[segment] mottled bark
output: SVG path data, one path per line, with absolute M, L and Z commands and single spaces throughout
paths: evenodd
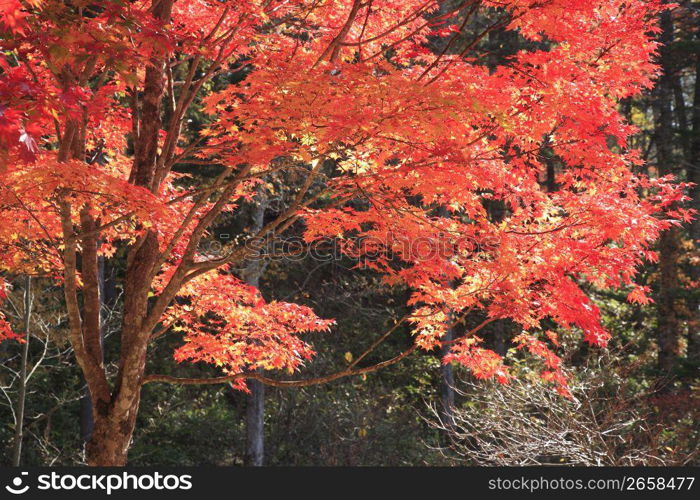
M 145 368 L 147 351 L 151 329 L 146 323 L 149 312 L 148 298 L 151 287 L 151 276 L 160 256 L 157 237 L 154 232 L 148 230 L 128 252 L 124 286 L 124 300 L 119 367 L 114 387 L 107 402 L 96 400 L 93 409 L 94 424 L 91 437 L 86 446 L 87 461 L 91 465 L 125 465 L 127 458 L 127 452 L 134 429 L 140 401 L 141 386 Z M 154 183 L 158 157 L 159 132 L 162 128 L 162 101 L 165 93 L 166 59 L 156 52 L 147 66 L 140 102 L 140 109 L 132 109 L 132 113 L 138 116 L 138 137 L 135 141 L 135 153 L 130 182 L 154 191 L 158 188 Z M 153 17 L 167 23 L 170 19 L 173 0 L 154 1 Z
M 94 420 L 94 424 L 91 438 L 86 447 L 86 452 L 88 460 L 88 464 L 92 466 L 124 466 L 127 462 L 127 453 L 133 432 L 134 424 L 128 417 L 122 415 L 118 416 L 109 414 L 105 415 L 97 413 Z

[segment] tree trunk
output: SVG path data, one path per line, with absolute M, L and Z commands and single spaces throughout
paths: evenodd
M 249 466 L 262 466 L 264 462 L 264 431 L 265 387 L 263 383 L 257 380 L 249 380 L 248 385 L 250 392 L 247 396 L 246 419 L 246 441 L 245 464 Z M 265 267 L 263 261 L 258 258 L 249 261 L 242 274 L 245 281 L 252 286 L 258 288 L 260 279 Z M 267 201 L 264 193 L 259 189 L 253 213 L 252 234 L 258 232 L 263 226 Z
M 248 385 L 250 392 L 247 397 L 246 422 L 246 445 L 245 464 L 249 466 L 262 466 L 264 462 L 264 395 L 265 387 L 263 383 L 257 380 L 249 380 Z
M 439 417 L 443 426 L 446 430 L 452 427 L 454 423 L 454 415 L 453 411 L 455 402 L 455 381 L 453 367 L 451 363 L 447 364 L 442 363 L 443 358 L 450 352 L 455 335 L 454 326 L 455 314 L 451 311 L 447 316 L 447 328 L 445 334 L 442 339 L 442 345 L 440 350 L 441 372 L 440 390 L 441 400 L 439 409 Z M 439 207 L 438 212 L 439 216 L 445 218 L 451 218 L 451 213 L 444 205 Z M 450 283 L 451 288 L 455 288 L 456 283 Z
M 679 285 L 678 273 L 680 249 L 680 236 L 677 228 L 672 228 L 662 234 L 659 244 L 659 261 L 660 275 L 657 302 L 657 320 L 658 368 L 660 372 L 659 388 L 668 387 L 668 380 L 677 364 L 680 351 L 680 313 L 678 309 L 677 296 Z M 673 25 L 670 12 L 665 10 L 661 15 L 660 22 L 661 29 L 660 42 L 662 43 L 660 61 L 663 73 L 656 86 L 653 105 L 655 124 L 656 162 L 660 176 L 674 173 L 673 136 L 673 118 L 671 105 L 673 96 L 673 69 L 669 55 L 669 47 L 673 40 Z
M 695 184 L 689 189 L 690 206 L 698 212 L 690 225 L 690 237 L 693 243 L 693 252 L 700 252 L 700 80 L 700 51 L 696 53 L 695 68 L 695 84 L 691 119 L 692 123 L 692 130 L 689 153 L 687 160 L 687 180 Z M 696 367 L 700 366 L 700 293 L 696 288 L 690 297 L 688 305 L 690 316 L 688 327 L 688 344 L 687 353 L 688 359 Z M 691 264 L 690 274 L 692 280 L 697 283 L 700 279 L 700 266 Z M 696 36 L 696 43 L 700 44 L 700 31 Z
M 94 422 L 92 407 L 92 399 L 89 391 L 86 386 L 83 396 L 80 401 L 80 427 L 81 439 L 86 444 L 91 438 Z M 100 312 L 107 302 L 105 291 L 105 257 L 98 257 L 98 277 Z M 104 340 L 104 327 L 101 312 L 99 313 L 100 345 L 103 346 Z M 104 357 L 104 350 L 101 349 L 102 356 Z
M 83 443 L 87 443 L 91 437 L 94 424 L 92 405 L 92 399 L 86 387 L 83 391 L 83 395 L 80 400 L 80 436 Z
M 86 456 L 88 465 L 93 466 L 124 466 L 127 462 L 127 454 L 134 428 L 135 418 L 131 419 L 124 417 L 119 418 L 112 415 L 105 416 L 95 416 L 91 437 L 86 446 Z
M 442 379 L 441 382 L 441 399 L 440 418 L 444 427 L 448 428 L 453 426 L 454 422 L 454 417 L 453 413 L 455 402 L 455 381 L 453 368 L 451 363 L 447 364 L 442 363 L 441 368 Z M 454 339 L 454 332 L 453 328 L 448 328 L 443 338 L 444 342 L 441 351 L 441 358 L 448 354 L 451 346 L 450 342 Z
M 21 456 L 23 440 L 24 422 L 26 399 L 29 348 L 30 340 L 30 327 L 32 303 L 31 284 L 31 276 L 27 275 L 25 279 L 23 320 L 24 342 L 22 349 L 19 383 L 19 389 L 16 413 L 15 431 L 14 436 L 12 465 L 18 468 L 21 464 Z
M 152 231 L 147 231 L 129 251 L 123 288 L 124 296 L 119 367 L 114 387 L 106 398 L 91 394 L 94 424 L 91 437 L 86 446 L 86 457 L 89 465 L 100 466 L 124 466 L 127 460 L 127 452 L 133 433 L 140 402 L 141 386 L 145 370 L 147 350 L 154 322 L 149 320 L 149 293 L 154 269 L 160 256 L 157 235 Z M 140 109 L 132 109 L 132 113 L 139 117 L 134 139 L 135 156 L 129 182 L 153 191 L 157 191 L 156 173 L 159 150 L 159 134 L 163 127 L 162 104 L 165 91 L 166 61 L 161 54 L 154 54 L 146 69 Z M 166 23 L 170 20 L 174 0 L 153 1 L 152 16 Z M 95 335 L 95 324 L 89 329 L 84 329 Z M 89 384 L 91 376 L 85 373 Z M 99 322 L 96 330 L 99 337 Z

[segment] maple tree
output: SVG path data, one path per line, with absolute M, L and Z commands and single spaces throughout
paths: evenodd
M 625 145 L 633 130 L 616 111 L 618 101 L 653 85 L 655 16 L 663 7 L 655 0 L 466 0 L 447 5 L 434 0 L 210 0 L 9 1 L 1 1 L 0 152 L 1 268 L 11 274 L 37 274 L 55 279 L 63 287 L 73 349 L 92 396 L 95 426 L 87 451 L 90 465 L 124 465 L 144 383 L 161 381 L 186 384 L 231 383 L 244 390 L 246 378 L 282 386 L 299 386 L 372 371 L 402 359 L 415 350 L 439 348 L 447 328 L 477 310 L 485 311 L 487 320 L 452 342 L 445 361 L 464 364 L 477 377 L 508 381 L 510 375 L 500 355 L 483 347 L 478 332 L 490 322 L 508 317 L 522 327 L 515 344 L 543 361 L 543 378 L 567 395 L 555 334 L 540 326 L 546 318 L 598 345 L 605 345 L 609 336 L 581 285 L 630 288 L 630 301 L 646 302 L 645 288 L 634 285 L 635 268 L 645 259 L 656 259 L 649 247 L 662 231 L 693 214 L 679 208 L 684 188 L 668 177 L 653 179 L 631 173 L 640 156 Z M 333 322 L 300 305 L 264 300 L 259 292 L 235 277 L 236 267 L 299 222 L 307 245 L 332 238 L 344 252 L 393 282 L 409 285 L 411 313 L 382 335 L 345 370 L 319 379 L 281 380 L 260 375 L 258 368 L 296 371 L 314 352 L 301 334 L 329 330 Z M 220 216 L 236 212 L 270 173 L 286 169 L 304 174 L 290 205 L 242 244 L 234 242 L 215 255 L 203 244 Z M 118 374 L 107 378 L 100 335 L 99 257 L 114 258 L 118 250 L 126 253 Z M 209 363 L 224 370 L 220 378 L 192 379 L 145 373 L 146 356 L 154 338 L 181 331 L 185 342 L 175 353 L 175 360 Z M 534 44 L 491 69 L 484 64 L 479 42 L 493 30 L 512 30 Z M 392 359 L 370 366 L 359 366 L 367 354 L 405 322 L 412 326 L 416 344 Z M 543 189 L 543 147 L 548 147 L 564 166 L 552 190 Z M 217 165 L 215 178 L 182 173 L 179 164 Z M 463 27 L 482 12 L 485 20 L 470 40 L 455 42 Z M 196 106 L 208 116 L 203 130 L 191 129 L 187 114 Z M 497 220 L 486 212 L 487 202 L 502 203 L 506 211 Z M 430 39 L 444 38 L 441 51 L 430 50 Z M 0 317 L 0 335 L 13 336 Z

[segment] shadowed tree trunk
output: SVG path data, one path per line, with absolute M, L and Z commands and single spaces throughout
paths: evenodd
M 452 363 L 442 364 L 441 369 L 442 378 L 441 383 L 441 401 L 440 416 L 441 420 L 446 427 L 451 427 L 453 423 L 453 413 L 455 402 L 455 378 Z M 448 328 L 443 338 L 445 343 L 441 350 L 441 358 L 449 353 L 451 342 L 454 337 L 454 328 Z
M 264 422 L 265 400 L 265 385 L 257 380 L 249 380 L 247 384 L 250 392 L 247 396 L 246 417 L 246 441 L 245 464 L 249 466 L 262 466 L 264 462 Z M 260 278 L 264 270 L 265 264 L 262 258 L 254 258 L 249 260 L 242 274 L 246 282 L 255 288 L 259 288 Z M 265 211 L 267 206 L 266 195 L 259 189 L 253 211 L 253 222 L 251 228 L 253 233 L 257 232 L 263 227 Z
M 447 428 L 451 427 L 453 420 L 453 412 L 455 401 L 455 383 L 454 370 L 451 363 L 446 364 L 442 363 L 442 359 L 449 353 L 455 336 L 454 326 L 453 323 L 455 319 L 454 314 L 450 312 L 447 316 L 447 320 L 448 326 L 442 340 L 443 344 L 440 350 L 441 371 L 440 390 L 440 395 L 441 399 L 439 409 L 439 416 L 442 422 Z M 438 210 L 439 217 L 450 218 L 451 214 L 445 206 L 440 206 Z M 456 286 L 453 282 L 451 286 Z
M 681 60 L 676 60 L 677 69 L 668 76 L 673 89 L 675 113 L 679 135 L 679 144 L 683 153 L 683 165 L 685 172 L 685 179 L 692 184 L 688 191 L 689 199 L 687 206 L 697 211 L 700 207 L 700 192 L 698 186 L 700 179 L 700 88 L 697 81 L 700 76 L 700 51 L 696 50 L 694 59 L 685 65 Z M 687 358 L 693 366 L 700 361 L 700 296 L 696 289 L 684 290 L 687 308 Z M 697 283 L 700 278 L 700 267 L 693 262 L 693 253 L 698 251 L 698 241 L 700 237 L 700 221 L 696 218 L 690 222 L 688 229 L 688 237 L 692 244 L 691 257 L 688 274 L 691 281 Z M 681 71 L 687 69 L 695 72 L 694 87 L 692 91 L 692 107 L 688 110 L 684 85 L 681 75 Z M 696 33 L 695 45 L 700 44 L 700 33 Z
M 679 283 L 678 271 L 680 250 L 680 239 L 679 230 L 674 227 L 662 233 L 659 242 L 659 288 L 657 296 L 657 322 L 658 366 L 660 373 L 659 388 L 667 386 L 668 380 L 677 364 L 680 351 L 680 315 L 677 298 Z M 653 109 L 654 113 L 654 136 L 656 148 L 656 162 L 659 175 L 662 176 L 674 173 L 672 99 L 673 101 L 673 67 L 669 52 L 669 47 L 673 40 L 673 24 L 670 11 L 665 11 L 661 14 L 660 23 L 661 30 L 660 39 L 662 45 L 659 61 L 662 67 L 663 74 L 657 83 L 654 93 Z
M 694 183 L 689 192 L 691 208 L 695 209 L 698 213 L 690 225 L 690 237 L 693 243 L 694 252 L 700 252 L 700 80 L 700 50 L 697 50 L 695 60 L 695 75 L 691 121 L 692 130 L 687 134 L 690 138 L 689 151 L 686 159 L 688 172 L 687 181 Z M 700 366 L 700 294 L 696 288 L 689 300 L 688 306 L 690 314 L 688 336 L 688 359 L 696 366 Z M 690 277 L 696 283 L 700 281 L 700 265 L 691 264 Z M 696 44 L 700 45 L 700 30 L 696 36 Z
M 19 376 L 18 395 L 17 408 L 16 406 L 15 431 L 13 441 L 13 448 L 12 465 L 18 468 L 21 464 L 21 458 L 24 433 L 24 421 L 26 402 L 30 338 L 30 326 L 33 300 L 31 288 L 31 276 L 27 275 L 25 279 L 25 283 L 23 297 L 23 323 L 24 343 L 22 347 L 20 372 Z
M 80 426 L 81 438 L 85 444 L 90 440 L 94 424 L 92 409 L 92 400 L 89 391 L 86 386 L 83 396 L 80 401 Z M 104 306 L 107 302 L 105 292 L 105 261 L 104 257 L 98 257 L 98 277 L 99 285 L 100 307 Z M 100 313 L 100 342 L 103 347 L 104 341 L 104 327 Z
M 263 383 L 257 380 L 249 380 L 248 385 L 250 392 L 247 397 L 246 420 L 246 443 L 245 464 L 249 466 L 262 466 L 264 463 L 264 415 L 265 387 Z

